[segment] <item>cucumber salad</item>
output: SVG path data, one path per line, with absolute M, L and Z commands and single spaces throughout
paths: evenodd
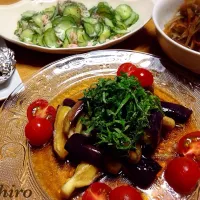
M 50 48 L 63 48 L 78 47 L 93 46 L 99 44 L 105 43 L 106 41 L 118 38 L 129 32 L 129 27 L 136 23 L 139 19 L 139 15 L 135 12 L 132 9 L 129 5 L 123 4 L 118 5 L 115 9 L 110 6 L 107 2 L 100 2 L 95 6 L 88 10 L 84 4 L 76 2 L 68 1 L 60 2 L 56 5 L 45 9 L 39 12 L 33 11 L 27 11 L 22 14 L 20 20 L 18 21 L 17 28 L 15 31 L 15 35 L 18 36 L 19 40 L 26 43 L 31 44 L 37 45 Z

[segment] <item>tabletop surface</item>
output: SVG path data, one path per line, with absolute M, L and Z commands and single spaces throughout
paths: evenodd
M 17 62 L 16 67 L 23 82 L 31 77 L 32 75 L 38 71 L 44 66 L 54 61 L 65 57 L 70 55 L 60 55 L 50 54 L 38 52 L 21 47 L 18 46 L 8 42 L 6 42 L 8 47 L 12 49 L 15 53 L 16 59 Z M 162 57 L 166 57 L 166 56 L 159 45 L 156 36 L 156 32 L 154 24 L 152 20 L 152 18 L 142 29 L 123 42 L 120 43 L 111 47 L 111 49 L 123 49 L 134 50 L 154 54 Z M 0 0 L 0 5 L 3 4 L 8 4 L 13 3 L 19 1 L 17 0 Z M 0 106 L 2 103 L 1 101 Z

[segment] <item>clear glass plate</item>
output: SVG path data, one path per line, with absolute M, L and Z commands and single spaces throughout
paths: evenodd
M 43 98 L 50 101 L 68 88 L 75 84 L 79 83 L 83 80 L 95 77 L 111 76 L 115 75 L 117 67 L 122 63 L 127 62 L 131 62 L 137 64 L 138 66 L 152 70 L 155 78 L 155 84 L 171 95 L 172 95 L 186 106 L 190 108 L 194 111 L 194 119 L 198 128 L 200 128 L 200 80 L 189 72 L 185 70 L 183 71 L 177 70 L 176 66 L 152 55 L 137 52 L 120 50 L 106 50 L 102 51 L 96 51 L 84 54 L 71 56 L 50 64 L 43 69 L 24 84 L 17 87 L 8 99 L 4 103 L 0 117 L 0 189 L 7 189 L 7 191 L 14 191 L 22 189 L 22 190 L 18 197 L 12 199 L 38 199 L 50 199 L 40 186 L 36 179 L 31 163 L 29 146 L 24 135 L 24 128 L 27 122 L 26 113 L 27 106 L 33 101 L 39 98 Z M 199 199 L 196 194 L 193 199 L 197 200 Z M 0 195 L 0 199 L 3 198 L 3 191 Z M 2 199 L 10 199 L 10 197 L 8 196 Z M 30 198 L 25 198 L 29 196 L 30 192 L 31 194 Z

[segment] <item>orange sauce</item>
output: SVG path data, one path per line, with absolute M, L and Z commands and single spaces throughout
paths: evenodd
M 52 200 L 60 200 L 61 198 L 59 194 L 60 189 L 65 182 L 69 178 L 73 175 L 75 168 L 68 163 L 59 161 L 54 152 L 53 153 L 52 143 L 41 149 L 36 150 L 32 150 L 32 154 L 31 154 L 33 170 L 37 180 L 43 189 Z M 149 190 L 143 191 L 143 196 L 144 200 L 150 199 L 159 200 L 168 199 L 172 199 L 171 196 L 172 195 L 176 196 L 176 194 L 171 194 L 168 190 L 170 188 L 161 188 L 165 183 L 163 176 L 162 178 L 163 171 L 166 165 L 168 160 L 176 156 L 176 145 L 180 138 L 187 133 L 196 130 L 195 126 L 192 122 L 192 117 L 189 122 L 181 127 L 175 129 L 167 135 L 159 145 L 153 157 L 163 168 L 161 172 L 158 175 L 159 178 L 153 184 Z M 72 86 L 66 91 L 60 94 L 52 100 L 51 104 L 55 107 L 62 103 L 65 98 L 71 98 L 76 100 L 82 97 L 83 95 L 82 91 L 96 81 L 96 78 L 92 78 L 94 79 L 85 80 Z M 162 99 L 172 102 L 179 103 L 173 94 L 168 94 L 160 88 L 155 87 L 154 93 Z M 113 188 L 123 184 L 127 184 L 127 180 L 121 177 L 120 177 L 113 181 L 108 179 L 104 181 Z

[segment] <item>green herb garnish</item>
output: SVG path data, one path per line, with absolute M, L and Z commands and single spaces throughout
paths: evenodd
M 148 128 L 149 124 L 148 118 L 152 110 L 161 110 L 160 102 L 159 98 L 154 95 L 150 92 L 141 87 L 137 79 L 134 76 L 128 77 L 124 73 L 123 76 L 117 76 L 114 80 L 110 79 L 99 79 L 98 83 L 89 89 L 84 91 L 84 96 L 82 100 L 85 106 L 85 112 L 87 117 L 82 118 L 82 122 L 87 128 L 86 133 L 90 133 L 93 129 L 97 131 L 97 145 L 106 145 L 111 146 L 119 150 L 127 150 L 134 149 L 137 142 L 144 134 L 146 128 Z

